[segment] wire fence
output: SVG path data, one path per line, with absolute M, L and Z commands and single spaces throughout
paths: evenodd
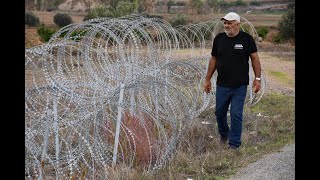
M 202 88 L 210 55 L 212 40 L 223 28 L 219 19 L 185 26 L 173 27 L 162 19 L 151 18 L 135 15 L 131 15 L 121 18 L 100 18 L 66 26 L 57 31 L 46 44 L 25 50 L 25 170 L 27 179 L 46 179 L 50 178 L 63 179 L 81 178 L 92 179 L 107 179 L 109 168 L 121 163 L 130 167 L 135 166 L 142 166 L 149 172 L 156 171 L 166 164 L 175 151 L 181 135 L 196 117 L 207 108 L 214 105 L 214 93 L 206 94 Z M 263 73 L 261 91 L 255 95 L 249 87 L 246 105 L 255 105 L 263 95 L 267 79 Z M 212 78 L 212 85 L 216 83 L 216 72 Z M 253 72 L 250 68 L 250 82 L 252 82 Z M 251 25 L 253 35 L 256 37 L 256 32 Z M 243 24 L 251 24 L 245 20 Z

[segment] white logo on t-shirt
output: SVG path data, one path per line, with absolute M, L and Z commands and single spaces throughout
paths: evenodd
M 235 44 L 234 49 L 243 49 L 243 48 L 242 44 Z

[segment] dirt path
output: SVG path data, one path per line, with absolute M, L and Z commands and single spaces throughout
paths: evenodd
M 284 147 L 277 152 L 265 155 L 262 158 L 246 167 L 242 168 L 232 177 L 227 180 L 261 180 L 265 179 L 272 180 L 291 180 L 295 179 L 295 144 L 289 144 Z

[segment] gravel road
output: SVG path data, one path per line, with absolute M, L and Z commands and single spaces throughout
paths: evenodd
M 232 177 L 228 180 L 295 180 L 295 144 L 291 144 L 284 147 L 278 152 L 266 155 L 261 158 L 257 161 L 251 164 L 246 167 L 241 169 Z

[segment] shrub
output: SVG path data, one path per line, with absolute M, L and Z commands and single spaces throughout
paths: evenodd
M 175 3 L 177 4 L 175 5 L 180 6 L 186 6 L 186 2 L 180 1 L 179 1 Z
M 295 4 L 294 2 L 288 5 L 288 12 L 284 15 L 283 15 L 281 20 L 280 21 L 278 25 L 279 27 L 279 33 L 280 39 L 285 40 L 293 40 L 295 43 Z
M 169 19 L 169 22 L 173 27 L 180 25 L 186 25 L 187 23 L 187 17 L 183 14 L 178 14 L 177 17 L 173 17 L 170 21 Z
M 50 28 L 43 26 L 45 25 L 41 25 L 41 26 L 37 28 L 37 33 L 40 37 L 40 40 L 43 42 L 48 42 L 52 36 L 56 31 L 57 30 L 51 29 Z
M 54 23 L 59 27 L 63 27 L 72 23 L 72 19 L 68 14 L 64 13 L 58 13 L 53 17 L 54 19 Z
M 156 4 L 158 6 L 165 6 L 166 5 L 165 2 L 161 1 L 157 1 Z
M 224 8 L 226 8 L 230 6 L 231 5 L 227 2 L 223 0 L 222 1 L 218 1 L 218 3 L 217 3 L 219 7 Z
M 241 0 L 236 0 L 238 1 L 233 2 L 232 1 L 230 5 L 233 6 L 246 6 L 247 4 L 247 3 Z
M 115 9 L 112 9 L 111 7 L 112 17 L 120 17 L 132 14 L 134 12 L 135 8 L 135 7 L 134 3 L 123 1 L 119 1 Z
M 269 31 L 267 27 L 265 26 L 261 26 L 257 28 L 257 32 L 259 36 L 260 37 L 265 38 L 265 37 Z
M 89 11 L 89 12 L 85 17 L 83 20 L 86 21 L 90 19 L 92 19 L 100 17 L 120 17 L 128 15 L 133 13 L 136 7 L 135 3 L 133 3 L 125 1 L 121 1 L 117 2 L 115 0 L 115 4 L 111 5 L 112 6 L 99 5 Z M 140 9 L 140 11 L 143 11 L 143 9 Z M 141 6 L 140 8 L 142 8 Z
M 90 10 L 88 14 L 84 17 L 83 21 L 87 21 L 87 20 L 96 18 L 101 17 L 109 17 L 111 13 L 110 13 L 109 9 L 105 6 L 101 5 L 97 5 L 96 7 Z
M 256 0 L 249 2 L 249 5 L 256 6 L 260 6 L 261 4 L 261 2 L 259 2 Z
M 80 41 L 87 32 L 86 30 L 75 30 L 73 31 L 72 31 L 71 35 L 68 36 L 70 37 L 67 37 L 75 41 Z M 66 31 L 62 33 L 61 33 L 59 37 L 62 38 L 67 38 L 65 37 L 68 32 Z
M 277 35 L 273 37 L 272 42 L 276 43 L 277 44 L 282 43 L 283 40 L 282 39 L 280 35 L 278 33 Z
M 29 25 L 30 26 L 38 26 L 40 25 L 40 21 L 38 17 L 32 12 L 31 11 L 27 11 L 26 13 L 25 11 L 25 24 Z

